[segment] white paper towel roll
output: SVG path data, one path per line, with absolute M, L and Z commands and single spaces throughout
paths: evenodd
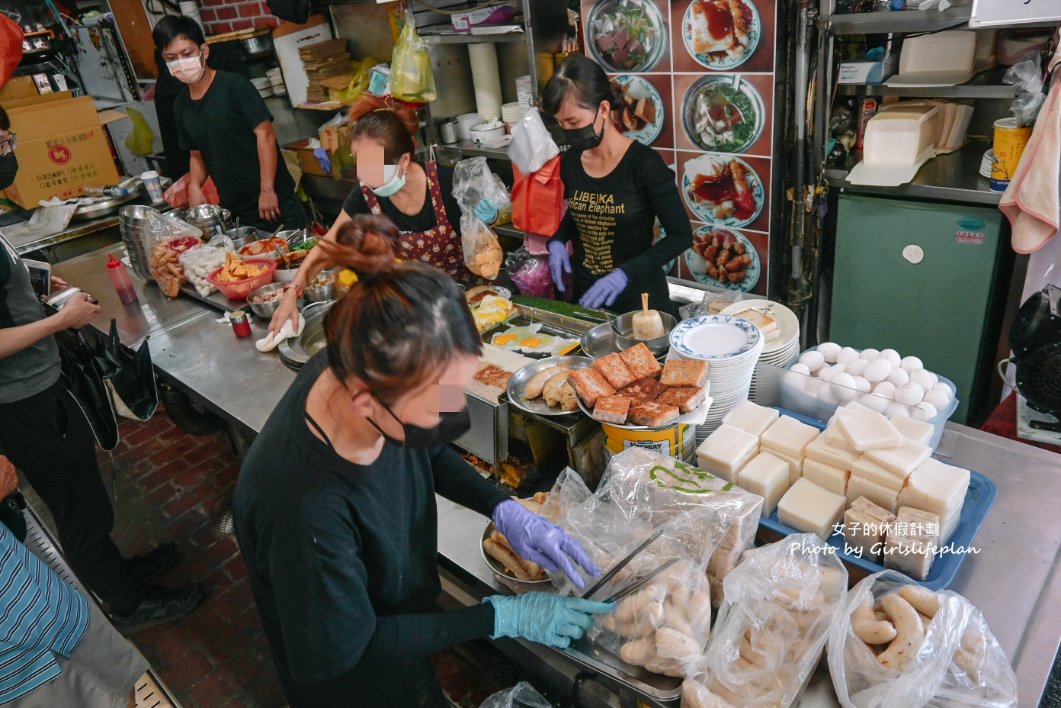
M 497 57 L 495 46 L 491 43 L 477 43 L 468 45 L 469 56 L 476 102 L 477 111 L 485 123 L 500 119 L 502 97 Z

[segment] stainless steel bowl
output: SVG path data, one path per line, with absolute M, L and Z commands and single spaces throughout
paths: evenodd
M 256 241 L 260 238 L 260 232 L 254 227 L 245 226 L 227 230 L 225 233 L 233 242 L 235 248 L 238 249 L 247 244 Z
M 335 299 L 335 281 L 327 285 L 316 287 L 307 287 L 304 293 L 306 300 L 310 302 L 323 302 Z
M 584 354 L 594 359 L 606 356 L 620 351 L 616 342 L 616 335 L 610 322 L 605 322 L 586 331 L 581 338 L 581 348 Z
M 659 312 L 662 319 L 665 330 L 664 336 L 649 340 L 641 340 L 631 337 L 633 316 L 641 311 L 634 311 L 620 316 L 613 320 L 611 324 L 615 334 L 615 341 L 621 351 L 643 342 L 654 355 L 658 356 L 667 352 L 670 346 L 669 335 L 678 323 L 673 316 L 664 312 Z
M 257 298 L 272 292 L 283 289 L 285 283 L 271 283 L 257 289 L 250 294 L 247 299 L 247 303 L 254 314 L 264 319 L 270 319 L 280 305 L 281 300 L 276 300 L 262 303 L 256 302 Z
M 253 59 L 260 58 L 269 55 L 272 51 L 272 40 L 271 35 L 264 33 L 259 35 L 249 37 L 240 40 L 240 45 L 246 57 Z

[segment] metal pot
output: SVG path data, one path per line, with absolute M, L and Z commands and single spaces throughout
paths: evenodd
M 236 250 L 247 244 L 259 240 L 261 232 L 254 227 L 245 226 L 227 230 L 225 233 L 232 241 Z
M 252 59 L 262 58 L 271 54 L 273 50 L 273 44 L 271 35 L 267 33 L 249 37 L 240 40 L 240 46 L 245 56 Z
M 218 227 L 225 231 L 231 227 L 231 212 L 216 205 L 204 204 L 184 210 L 175 211 L 175 215 L 187 223 L 202 230 L 204 237 L 209 238 L 215 233 Z
M 302 315 L 305 320 L 305 324 L 302 334 L 298 337 L 283 340 L 277 349 L 282 361 L 291 368 L 300 368 L 316 353 L 326 347 L 326 339 L 324 331 L 324 318 L 334 301 L 308 304 L 302 311 Z

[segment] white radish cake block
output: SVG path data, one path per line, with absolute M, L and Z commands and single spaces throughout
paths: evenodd
M 919 420 L 909 417 L 898 416 L 890 421 L 895 428 L 900 432 L 903 437 L 907 439 L 925 446 L 929 445 L 935 430 L 933 425 L 925 421 Z
M 842 434 L 849 440 L 852 447 L 859 452 L 883 448 L 891 448 L 899 446 L 903 440 L 902 436 L 896 428 L 881 414 L 873 412 L 852 411 L 841 415 L 835 423 Z
M 739 428 L 755 436 L 760 436 L 778 420 L 780 413 L 775 409 L 762 406 L 746 399 L 729 411 L 723 419 L 723 423 Z
M 849 503 L 860 497 L 865 497 L 874 503 L 893 512 L 897 506 L 898 490 L 886 487 L 876 482 L 853 474 L 848 481 L 846 498 Z
M 836 523 L 840 519 L 846 505 L 845 497 L 830 491 L 805 478 L 801 478 L 784 494 L 778 504 L 778 517 L 781 522 L 802 532 L 814 533 L 824 540 L 832 534 Z
M 825 443 L 834 448 L 855 453 L 856 457 L 860 454 L 855 451 L 847 437 L 841 432 L 835 423 L 831 423 L 823 432 L 821 436 Z
M 930 447 L 903 438 L 901 444 L 895 447 L 867 450 L 863 456 L 905 479 L 921 464 L 929 458 L 932 452 Z
M 895 515 L 864 497 L 858 497 L 844 513 L 844 531 L 845 543 L 857 556 L 879 563 L 887 526 L 895 521 Z
M 890 470 L 863 456 L 852 466 L 852 478 L 858 478 L 867 480 L 898 493 L 903 487 L 905 480 L 903 476 L 895 474 Z
M 859 457 L 858 453 L 850 450 L 834 446 L 829 443 L 826 435 L 821 435 L 807 446 L 804 453 L 806 459 L 811 459 L 838 468 L 850 471 Z
M 939 545 L 939 519 L 937 515 L 907 507 L 900 507 L 894 523 L 889 527 L 884 546 L 884 567 L 898 570 L 917 580 L 926 580 Z
M 736 483 L 738 471 L 759 451 L 759 438 L 739 428 L 723 423 L 698 447 L 696 454 L 699 466 L 705 470 L 730 482 Z
M 942 518 L 963 505 L 970 481 L 969 470 L 945 464 L 929 457 L 917 467 L 908 478 L 906 486 L 899 495 L 900 506 L 906 506 L 934 513 Z
M 764 498 L 762 515 L 769 516 L 776 507 L 780 498 L 788 489 L 790 485 L 790 476 L 789 463 L 769 452 L 765 451 L 760 453 L 739 471 L 737 484 L 742 488 Z
M 963 507 L 959 506 L 947 514 L 940 516 L 940 543 L 943 544 L 950 540 L 951 535 L 955 530 L 960 521 L 961 512 Z
M 805 458 L 803 463 L 802 476 L 814 482 L 825 489 L 838 494 L 846 495 L 846 492 L 850 471 L 830 465 L 811 458 Z
M 771 450 L 766 450 L 788 464 L 789 474 L 789 486 L 799 479 L 802 475 L 803 458 L 798 459 L 790 457 L 779 452 Z
M 788 416 L 782 416 L 761 436 L 760 443 L 765 448 L 793 460 L 802 460 L 806 447 L 820 435 L 820 431 L 816 428 Z

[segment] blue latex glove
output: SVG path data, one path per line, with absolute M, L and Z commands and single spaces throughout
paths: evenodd
M 313 154 L 322 169 L 325 173 L 330 174 L 332 169 L 331 159 L 327 149 L 321 147 L 313 149 Z
M 481 199 L 476 205 L 474 211 L 476 217 L 486 225 L 491 225 L 498 219 L 498 208 L 488 199 Z
M 616 269 L 595 281 L 580 300 L 579 304 L 584 307 L 594 309 L 604 306 L 611 306 L 617 298 L 626 288 L 629 282 L 625 272 L 620 269 Z
M 570 259 L 567 250 L 566 244 L 558 241 L 551 241 L 547 243 L 547 248 L 549 255 L 549 264 L 551 276 L 555 286 L 561 293 L 565 291 L 563 283 L 563 274 L 570 274 L 572 270 Z
M 590 575 L 596 576 L 601 573 L 580 543 L 557 526 L 543 517 L 528 510 L 516 501 L 509 499 L 497 504 L 491 517 L 498 531 L 504 535 L 512 547 L 522 558 L 534 562 L 552 572 L 562 571 L 580 590 L 585 586 L 582 578 L 572 563 L 571 558 Z
M 615 604 L 590 601 L 579 598 L 540 592 L 532 592 L 513 596 L 489 596 L 483 600 L 492 604 L 495 610 L 495 628 L 492 638 L 508 637 L 523 638 L 552 647 L 567 648 L 573 640 L 579 639 L 593 623 L 593 615 L 612 612 Z

